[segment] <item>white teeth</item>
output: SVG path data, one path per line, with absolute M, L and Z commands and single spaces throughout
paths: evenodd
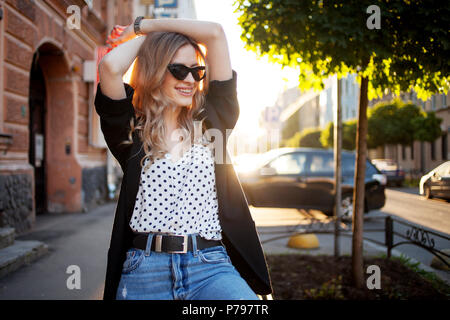
M 192 92 L 192 90 L 186 89 L 176 89 L 184 93 L 188 93 L 187 94 Z

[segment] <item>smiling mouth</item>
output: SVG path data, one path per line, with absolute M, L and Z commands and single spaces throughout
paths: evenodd
M 174 88 L 178 91 L 177 92 L 184 96 L 192 96 L 194 92 L 194 89 L 192 88 Z

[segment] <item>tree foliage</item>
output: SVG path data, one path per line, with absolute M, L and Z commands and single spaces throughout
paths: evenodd
M 382 102 L 377 104 L 368 111 L 368 146 L 372 148 L 389 144 L 393 144 L 410 145 L 414 140 L 423 141 L 435 141 L 442 133 L 440 127 L 441 119 L 436 117 L 434 113 L 426 113 L 418 106 L 410 102 L 404 102 L 398 98 L 390 102 Z
M 437 117 L 434 111 L 427 112 L 423 117 L 416 118 L 412 121 L 412 125 L 416 128 L 415 135 L 415 140 L 422 141 L 430 142 L 434 142 L 437 138 L 441 136 L 443 132 L 440 127 L 442 119 Z
M 369 78 L 369 99 L 381 96 L 387 89 L 396 94 L 414 89 L 420 98 L 425 100 L 434 93 L 448 93 L 450 82 L 450 63 L 447 57 L 450 56 L 450 7 L 439 0 L 420 1 L 416 0 L 339 0 L 322 1 L 302 0 L 236 0 L 235 4 L 240 15 L 239 23 L 242 28 L 241 38 L 246 44 L 246 48 L 254 51 L 261 55 L 268 55 L 269 60 L 299 69 L 300 88 L 305 89 L 313 88 L 324 89 L 322 80 L 335 73 L 340 77 L 348 73 L 356 73 Z M 380 8 L 381 18 L 381 29 L 368 29 L 366 23 L 369 16 L 366 9 L 371 5 L 376 5 Z
M 434 141 L 442 135 L 440 125 L 443 119 L 436 117 L 435 112 L 425 112 L 418 106 L 409 102 L 404 102 L 399 99 L 395 99 L 392 101 L 379 103 L 368 110 L 368 133 L 367 140 L 369 148 L 392 144 L 410 145 L 414 141 L 425 141 L 430 142 Z M 342 148 L 348 150 L 354 150 L 356 146 L 356 134 L 357 120 L 350 120 L 342 123 Z M 329 148 L 333 147 L 334 143 L 334 125 L 331 121 L 322 132 L 320 140 L 323 146 Z
M 357 124 L 357 120 L 350 120 L 342 123 L 342 148 L 348 150 L 354 150 L 356 147 L 356 138 Z M 320 140 L 322 145 L 327 148 L 332 148 L 334 145 L 334 126 L 333 122 L 329 122 L 326 128 L 322 130 Z
M 286 141 L 285 146 L 288 147 L 302 147 L 319 148 L 323 148 L 322 143 L 321 145 L 320 139 L 322 131 L 321 129 L 317 129 L 307 128 L 300 132 L 297 132 L 293 137 Z

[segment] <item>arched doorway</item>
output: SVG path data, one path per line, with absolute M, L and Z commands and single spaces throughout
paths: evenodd
M 36 214 L 44 212 L 77 212 L 81 210 L 81 167 L 76 157 L 77 149 L 77 121 L 76 88 L 69 61 L 61 48 L 50 40 L 45 42 L 39 46 L 35 53 L 30 71 L 30 94 L 29 98 L 30 116 L 30 164 L 34 167 L 35 187 L 34 193 Z
M 30 117 L 29 124 L 29 163 L 34 169 L 35 211 L 37 216 L 47 211 L 46 195 L 46 170 L 45 147 L 45 130 L 46 108 L 46 89 L 44 76 L 40 66 L 37 62 L 37 52 L 33 57 L 33 61 L 30 73 L 29 100 L 29 113 Z

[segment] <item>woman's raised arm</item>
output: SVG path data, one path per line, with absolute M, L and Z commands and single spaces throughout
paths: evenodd
M 102 91 L 104 94 L 112 99 L 121 99 L 126 97 L 126 94 L 123 83 L 122 78 L 135 59 L 140 48 L 145 39 L 145 36 L 141 37 L 138 37 L 123 43 L 112 50 L 101 59 L 99 66 L 99 78 Z
M 143 33 L 147 33 L 157 31 L 164 31 L 182 33 L 192 38 L 197 42 L 205 45 L 207 49 L 207 59 L 209 66 L 210 80 L 228 80 L 232 78 L 232 71 L 227 41 L 223 28 L 219 23 L 189 19 L 162 19 L 142 19 L 140 23 L 140 28 Z M 114 44 L 126 41 L 134 35 L 134 28 L 133 23 L 127 27 L 119 38 L 115 39 L 111 39 L 110 43 Z

